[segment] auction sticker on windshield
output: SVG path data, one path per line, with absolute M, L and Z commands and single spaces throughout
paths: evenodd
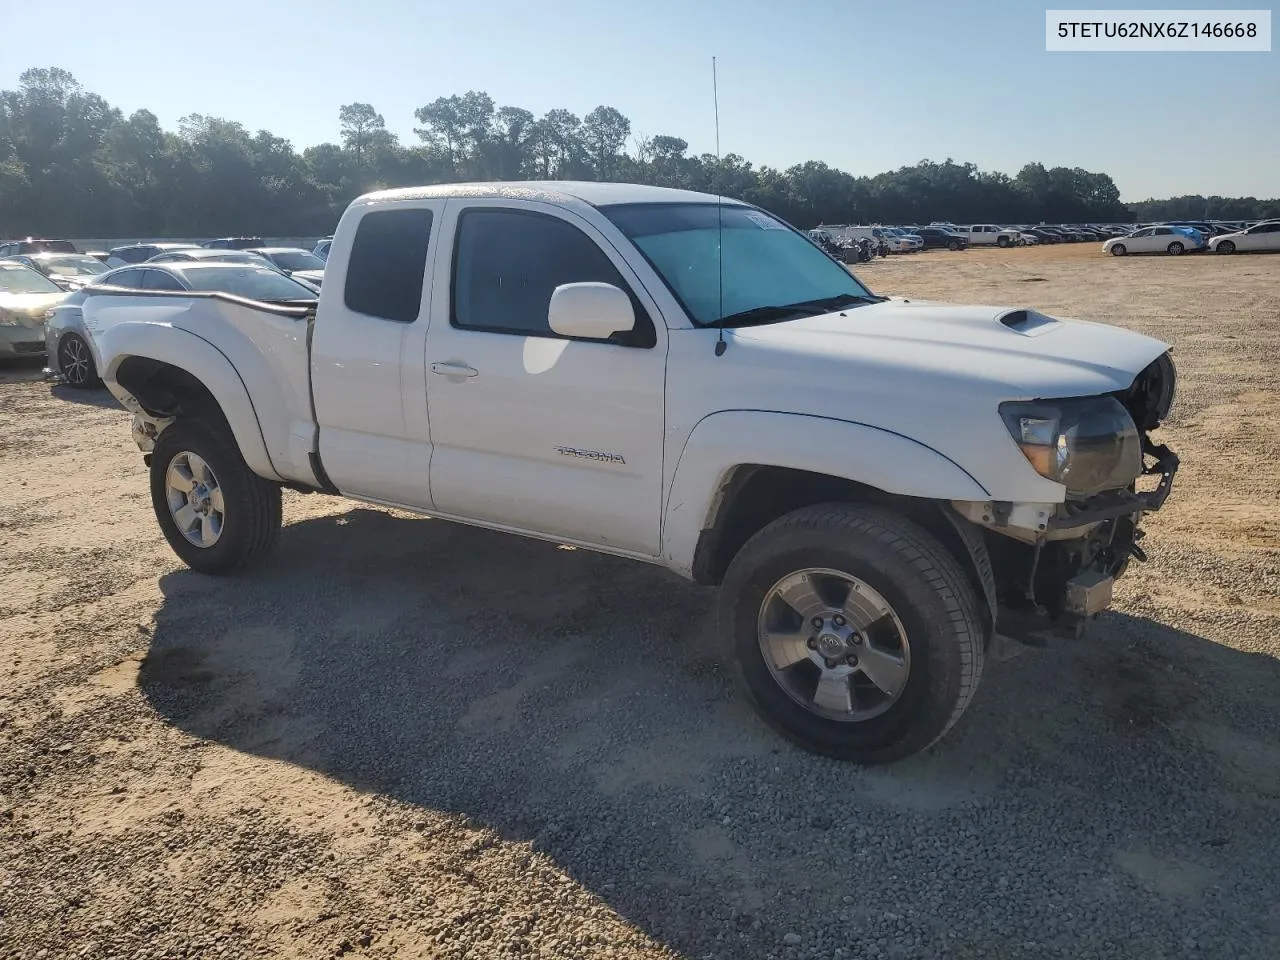
M 755 212 L 746 212 L 745 217 L 762 229 L 773 230 L 784 230 L 787 228 L 783 224 L 773 218 L 761 213 Z

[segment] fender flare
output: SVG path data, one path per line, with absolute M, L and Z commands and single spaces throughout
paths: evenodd
M 846 479 L 890 494 L 938 501 L 991 499 L 989 493 L 971 474 L 940 452 L 907 436 L 859 422 L 810 415 L 753 410 L 728 410 L 706 416 L 691 430 L 675 466 L 663 510 L 662 555 L 665 562 L 683 575 L 692 577 L 698 541 L 703 530 L 712 527 L 735 468 L 746 465 L 784 467 Z
M 270 458 L 257 414 L 246 386 L 231 361 L 207 340 L 181 328 L 151 324 L 120 323 L 99 335 L 99 351 L 105 362 L 101 375 L 106 386 L 131 413 L 143 413 L 136 399 L 115 379 L 120 366 L 130 358 L 142 358 L 168 364 L 189 374 L 206 388 L 218 404 L 246 463 L 254 473 L 268 480 L 282 481 Z

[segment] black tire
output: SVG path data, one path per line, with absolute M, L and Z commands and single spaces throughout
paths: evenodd
M 184 419 L 170 426 L 159 435 L 151 456 L 150 483 L 154 511 L 164 536 L 178 557 L 189 567 L 203 573 L 221 575 L 244 569 L 259 561 L 271 550 L 279 536 L 282 520 L 280 487 L 257 476 L 247 466 L 231 433 L 224 423 L 201 419 Z M 204 460 L 216 476 L 225 507 L 220 535 L 211 546 L 203 547 L 192 542 L 179 530 L 167 500 L 166 474 L 175 457 L 185 453 L 194 453 Z
M 949 730 L 965 710 L 979 683 L 984 661 L 984 628 L 975 591 L 956 559 L 931 535 L 896 512 L 858 504 L 830 503 L 799 509 L 771 523 L 751 538 L 732 561 L 720 591 L 719 618 L 722 642 L 731 653 L 737 677 L 760 716 L 779 733 L 810 752 L 869 765 L 896 761 L 928 748 Z M 900 694 L 884 712 L 862 721 L 828 719 L 800 705 L 774 677 L 762 651 L 758 632 L 762 606 L 771 589 L 790 573 L 813 568 L 836 570 L 863 581 L 887 601 L 903 626 L 910 646 L 910 669 Z
M 1236 253 L 1236 246 L 1233 241 L 1227 240 L 1219 243 L 1216 248 L 1217 253 L 1229 255 Z
M 1005 248 L 1009 247 L 1011 244 L 1011 240 L 1006 237 L 998 237 L 996 242 L 998 247 Z
M 1184 254 L 1185 249 L 1184 245 L 1178 241 L 1174 241 L 1169 244 L 1167 248 L 1168 255 L 1177 256 Z
M 958 251 L 960 247 L 959 241 L 953 239 L 947 242 L 947 248 L 952 251 Z
M 1124 244 L 1115 244 L 1110 249 L 1111 254 L 1114 256 L 1124 256 L 1128 252 Z
M 58 368 L 68 386 L 77 389 L 93 389 L 101 386 L 102 382 L 96 368 L 92 353 L 86 341 L 76 333 L 68 333 L 58 342 L 57 353 Z

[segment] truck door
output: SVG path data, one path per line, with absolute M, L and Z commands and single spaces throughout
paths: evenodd
M 422 359 L 433 291 L 428 267 L 440 229 L 444 200 L 412 200 L 381 207 L 353 207 L 343 217 L 327 267 L 312 340 L 311 373 L 321 461 L 332 483 L 346 495 L 420 508 L 430 508 L 429 466 L 431 450 Z
M 578 215 L 551 204 L 493 199 L 452 199 L 445 214 L 447 236 L 454 236 L 452 257 L 437 257 L 432 324 L 427 344 L 427 390 L 432 423 L 431 487 L 439 513 L 649 556 L 659 551 L 667 331 L 654 305 L 625 261 L 596 227 Z M 636 311 L 636 328 L 623 343 L 566 339 L 553 333 L 548 326 L 548 303 L 557 285 L 587 281 L 609 282 L 629 293 Z

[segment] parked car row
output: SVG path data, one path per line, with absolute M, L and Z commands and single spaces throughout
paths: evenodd
M 940 220 L 927 225 L 822 225 L 809 233 L 835 249 L 864 237 L 879 246 L 881 254 L 913 252 L 922 249 L 963 250 L 972 246 L 997 246 L 1002 248 L 1048 244 L 1103 241 L 1103 251 L 1119 257 L 1131 253 L 1166 253 L 1172 255 L 1202 251 L 1222 253 L 1280 250 L 1280 220 L 1251 222 L 1206 220 L 1139 224 L 1135 223 L 1003 225 L 993 223 L 962 225 Z
M 1110 239 L 1103 244 L 1103 251 L 1115 256 L 1123 256 L 1132 253 L 1167 253 L 1171 255 L 1180 255 L 1187 252 L 1205 251 L 1224 254 L 1243 252 L 1280 251 L 1280 220 L 1259 222 L 1237 230 L 1221 230 L 1215 233 L 1191 224 L 1165 224 L 1144 226 L 1124 235 Z
M 198 250 L 166 254 L 169 259 L 122 267 L 109 271 L 49 308 L 46 313 L 42 348 L 49 358 L 46 373 L 76 388 L 92 388 L 100 385 L 99 361 L 93 339 L 86 330 L 81 306 L 86 298 L 102 287 L 149 291 L 188 292 L 198 294 L 223 293 L 262 302 L 295 305 L 313 303 L 318 297 L 317 288 L 288 277 L 258 256 L 224 249 Z M 193 256 L 192 252 L 222 255 L 205 257 Z
M 97 256 L 75 252 L 71 242 L 29 239 L 0 245 L 5 252 L 0 258 L 0 356 L 49 356 L 48 375 L 59 376 L 75 387 L 95 386 L 99 383 L 91 341 L 80 327 L 79 305 L 86 290 L 106 286 L 159 291 L 221 292 L 256 300 L 299 302 L 315 301 L 323 281 L 324 260 L 301 248 L 265 247 L 261 238 L 241 237 L 211 241 L 202 246 L 170 242 L 128 244 Z M 259 245 L 251 248 L 241 247 L 249 241 Z

